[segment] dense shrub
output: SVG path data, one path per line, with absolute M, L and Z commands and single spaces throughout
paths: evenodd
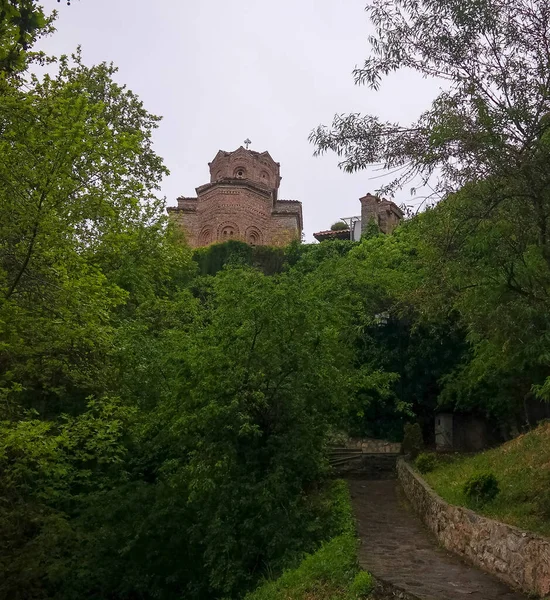
M 267 275 L 274 275 L 282 271 L 286 261 L 284 248 L 267 246 L 252 246 L 240 240 L 230 240 L 226 242 L 213 244 L 209 246 L 195 249 L 193 253 L 193 259 L 198 265 L 200 275 L 214 275 L 223 269 L 225 265 L 242 266 L 251 266 L 257 268 Z
M 343 221 L 339 221 L 334 223 L 331 227 L 331 231 L 342 231 L 348 229 L 348 225 Z
M 438 463 L 438 457 L 433 453 L 420 453 L 417 457 L 415 461 L 415 465 L 418 470 L 422 473 L 427 473 L 435 469 Z
M 403 453 L 410 455 L 412 459 L 416 459 L 424 447 L 423 437 L 420 425 L 417 423 L 412 424 L 407 422 L 404 427 L 404 434 L 402 446 Z
M 317 552 L 307 555 L 295 569 L 286 570 L 279 578 L 264 583 L 246 596 L 244 600 L 311 600 L 348 600 L 363 598 L 372 588 L 372 577 L 367 573 L 358 573 L 357 558 L 357 541 L 355 536 L 349 491 L 345 482 L 337 480 L 328 491 L 333 517 L 331 524 L 331 533 L 336 536 L 324 544 Z
M 463 485 L 463 492 L 470 502 L 475 505 L 480 505 L 488 503 L 496 497 L 499 492 L 499 484 L 497 479 L 493 473 L 478 473 L 469 478 Z
M 351 598 L 366 598 L 372 591 L 374 587 L 374 581 L 372 575 L 368 572 L 362 571 L 357 574 L 350 587 L 350 594 Z

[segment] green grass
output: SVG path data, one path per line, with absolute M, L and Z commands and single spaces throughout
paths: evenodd
M 482 506 L 470 506 L 476 511 L 487 516 L 524 529 L 550 536 L 550 423 L 544 423 L 536 429 L 513 440 L 499 447 L 474 456 L 457 457 L 450 462 L 443 462 L 434 470 L 424 475 L 427 482 L 446 500 L 454 505 L 469 506 L 468 499 L 463 492 L 464 483 L 473 475 L 479 473 L 493 473 L 498 480 L 500 490 L 495 499 Z
M 319 550 L 306 556 L 297 568 L 285 571 L 278 579 L 265 582 L 246 596 L 244 600 L 353 600 L 361 598 L 367 598 L 372 586 L 372 579 L 368 573 L 360 571 L 357 562 L 357 543 L 348 488 L 344 481 L 339 481 L 334 484 L 332 495 L 335 499 L 332 528 L 336 523 L 340 534 L 324 543 Z

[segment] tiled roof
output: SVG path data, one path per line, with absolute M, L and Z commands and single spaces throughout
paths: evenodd
M 328 230 L 317 232 L 312 235 L 316 236 L 318 235 L 320 236 L 331 235 L 335 235 L 345 233 L 350 233 L 350 229 L 344 229 L 340 230 Z
M 290 199 L 279 199 L 278 202 L 282 202 L 297 203 L 301 203 L 301 201 Z

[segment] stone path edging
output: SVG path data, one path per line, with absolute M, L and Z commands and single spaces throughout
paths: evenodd
M 495 577 L 461 560 L 459 556 L 442 548 L 414 512 L 397 480 L 361 480 L 353 479 L 348 481 L 360 544 L 358 558 L 360 566 L 371 573 L 379 582 L 374 597 L 378 600 L 463 600 L 467 598 L 473 600 L 528 600 L 525 595 L 513 591 Z
M 520 529 L 482 516 L 466 508 L 450 505 L 434 492 L 403 458 L 399 458 L 397 468 L 399 480 L 406 496 L 416 512 L 445 548 L 463 557 L 476 566 L 494 575 L 509 585 L 525 592 L 542 596 L 550 595 L 550 539 Z

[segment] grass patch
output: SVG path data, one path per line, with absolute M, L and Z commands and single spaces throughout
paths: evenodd
M 451 462 L 438 465 L 434 470 L 424 475 L 427 482 L 447 501 L 456 505 L 471 506 L 464 491 L 464 483 L 478 473 L 493 473 L 498 481 L 500 491 L 494 499 L 480 507 L 473 507 L 477 512 L 512 525 L 548 536 L 550 536 L 550 423 L 546 422 L 536 429 L 513 440 L 499 447 L 474 456 L 457 457 Z
M 348 488 L 344 481 L 336 481 L 332 493 L 334 508 L 331 522 L 329 526 L 338 530 L 338 535 L 325 543 L 314 553 L 305 556 L 297 568 L 285 571 L 278 579 L 265 582 L 246 596 L 244 600 L 353 600 L 367 597 L 372 587 L 372 581 L 368 573 L 360 571 L 357 562 L 357 543 Z

